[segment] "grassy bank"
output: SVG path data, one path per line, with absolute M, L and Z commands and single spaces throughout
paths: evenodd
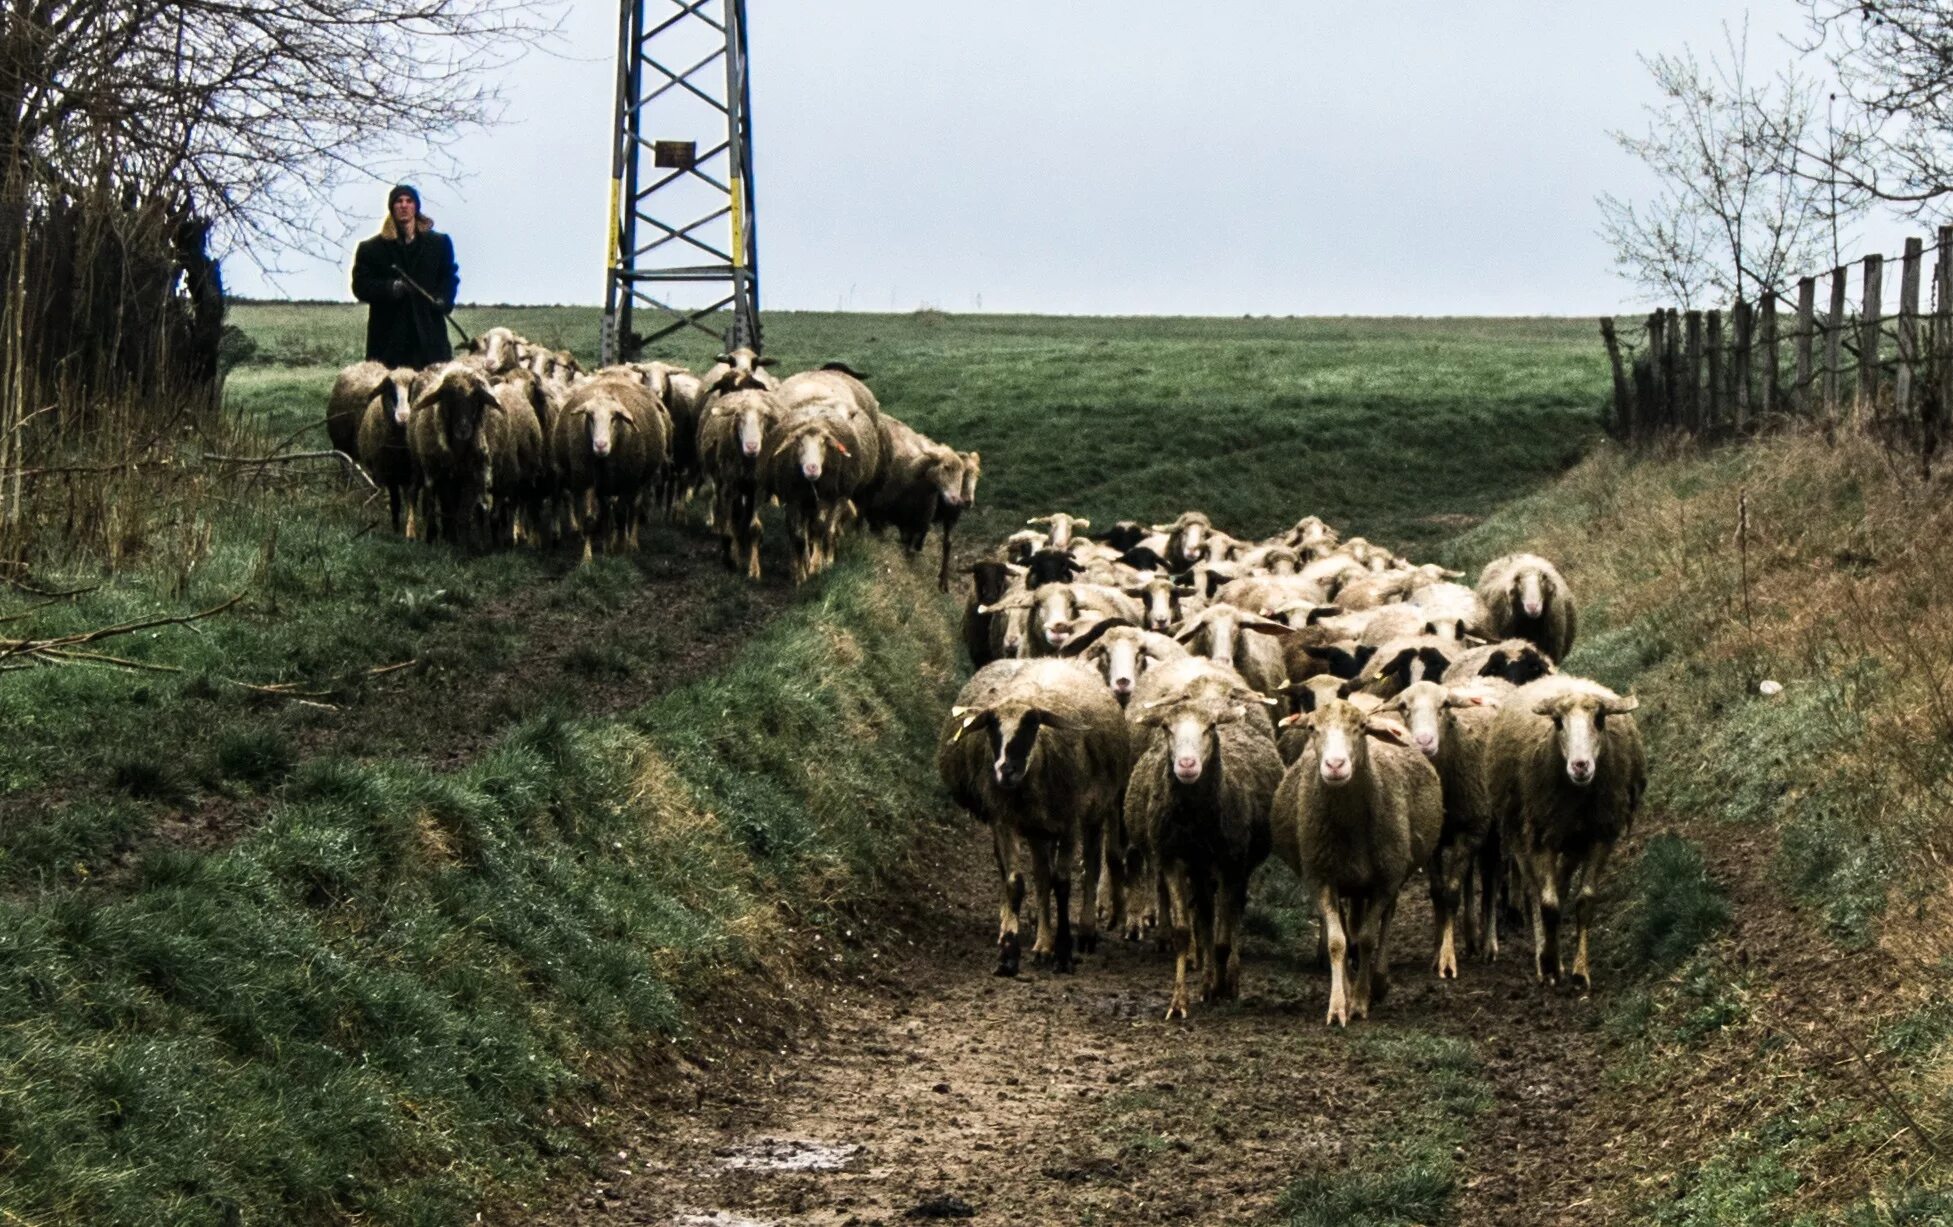
M 103 642 L 121 660 L 0 675 L 0 1070 L 0 1205 L 27 1222 L 307 1220 L 361 1212 L 385 1222 L 452 1222 L 490 1182 L 519 1181 L 577 1142 L 551 1112 L 639 1039 L 682 1032 L 698 989 L 765 968 L 789 913 L 815 925 L 877 889 L 936 801 L 926 745 L 953 679 L 950 621 L 922 569 L 879 550 L 858 552 L 832 580 L 798 595 L 725 577 L 696 527 L 661 528 L 638 557 L 584 567 L 526 553 L 471 558 L 394 541 L 332 467 L 210 468 L 188 500 L 128 526 L 122 548 L 52 551 L 33 576 L 43 591 L 0 595 L 14 634 L 55 635 L 240 602 L 209 618 Z M 1057 320 L 916 316 L 771 316 L 768 345 L 790 368 L 840 356 L 868 371 L 890 410 L 985 457 L 985 481 L 968 539 L 996 539 L 1037 511 L 1161 517 L 1193 504 L 1246 533 L 1314 514 L 1420 553 L 1558 475 L 1590 445 L 1605 371 L 1581 321 Z M 357 351 L 356 309 L 242 307 L 235 316 L 257 346 L 231 374 L 227 395 L 243 442 L 311 446 L 331 374 Z M 553 343 L 595 337 L 594 311 L 519 309 L 479 315 Z M 1456 1122 L 1436 1117 L 1411 1140 L 1446 1137 Z
M 650 1035 L 682 1033 L 688 996 L 786 957 L 789 924 L 823 926 L 878 885 L 935 807 L 928 732 L 952 685 L 953 643 L 943 618 L 912 616 L 936 596 L 876 551 L 845 565 L 818 598 L 784 616 L 725 671 L 611 722 L 549 717 L 528 721 L 460 771 L 438 772 L 396 762 L 315 761 L 298 772 L 261 828 L 221 852 L 151 854 L 124 892 L 49 891 L 0 905 L 0 1202 L 14 1223 L 304 1222 L 358 1213 L 389 1222 L 450 1222 L 492 1184 L 532 1177 L 543 1156 L 576 1144 L 546 1109 L 585 1082 L 593 1063 Z
M 1641 695 L 1653 771 L 1647 827 L 1666 831 L 1618 875 L 1609 945 L 1612 974 L 1630 986 L 1612 1003 L 1608 1029 L 1621 1060 L 1608 1074 L 1619 1101 L 1638 1104 L 1644 1126 L 1664 1138 L 1664 1154 L 1620 1156 L 1617 1213 L 1664 1223 L 1918 1223 L 1947 1221 L 1949 1174 L 1930 1151 L 1953 1132 L 1953 1007 L 1944 988 L 1953 959 L 1946 864 L 1953 842 L 1945 796 L 1952 774 L 1953 582 L 1943 481 L 1924 484 L 1869 443 L 1790 435 L 1745 447 L 1634 457 L 1603 450 L 1543 494 L 1515 503 L 1452 547 L 1473 557 L 1523 545 L 1559 559 L 1583 600 L 1581 640 L 1567 666 Z

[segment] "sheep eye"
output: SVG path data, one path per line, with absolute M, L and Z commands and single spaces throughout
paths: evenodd
M 1606 717 L 1606 712 L 1597 712 L 1594 721 L 1597 730 L 1604 729 Z

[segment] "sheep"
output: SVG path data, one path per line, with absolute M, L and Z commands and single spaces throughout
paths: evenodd
M 1347 1026 L 1352 1014 L 1360 1019 L 1385 998 L 1388 986 L 1387 935 L 1398 894 L 1411 873 L 1428 861 L 1443 825 L 1442 791 L 1437 771 L 1420 753 L 1406 747 L 1402 730 L 1347 701 L 1331 699 L 1306 718 L 1314 733 L 1311 751 L 1286 770 L 1270 809 L 1274 851 L 1297 873 L 1320 911 L 1332 977 L 1326 1023 Z M 1346 966 L 1351 931 L 1357 948 L 1353 976 Z
M 1047 547 L 1032 553 L 1024 563 L 1026 588 L 1035 590 L 1049 583 L 1069 583 L 1086 573 L 1086 568 L 1067 552 Z
M 678 503 L 690 499 L 700 483 L 702 463 L 699 448 L 700 427 L 708 389 L 699 377 L 681 366 L 663 362 L 644 362 L 631 366 L 658 397 L 671 419 L 671 462 L 657 497 L 667 517 L 673 515 Z
M 825 369 L 797 373 L 782 382 L 776 395 L 786 411 L 775 430 L 769 433 L 763 475 L 768 492 L 785 506 L 794 581 L 799 584 L 826 568 L 835 557 L 841 533 L 862 505 L 871 504 L 888 471 L 889 433 L 875 397 L 861 381 L 844 369 Z
M 607 553 L 622 547 L 635 548 L 643 493 L 654 488 L 669 464 L 670 418 L 655 394 L 634 373 L 597 375 L 578 384 L 557 416 L 549 442 L 551 455 L 568 506 L 570 527 L 583 535 L 582 561 L 591 561 L 596 540 L 603 539 Z
M 355 438 L 353 453 L 372 479 L 388 491 L 393 530 L 410 540 L 417 535 L 414 494 L 419 481 L 408 439 L 408 429 L 413 407 L 410 379 L 388 379 L 364 405 Z M 402 523 L 403 500 L 406 508 L 406 521 Z
M 358 433 L 369 404 L 388 379 L 389 371 L 384 364 L 374 361 L 363 361 L 346 367 L 337 375 L 329 396 L 325 424 L 330 445 L 335 450 L 356 458 Z
M 1181 625 L 1173 636 L 1197 654 L 1233 665 L 1256 691 L 1270 697 L 1279 694 L 1288 677 L 1283 646 L 1280 640 L 1293 634 L 1292 628 L 1224 603 L 1210 604 Z
M 1517 869 L 1532 919 L 1536 977 L 1558 984 L 1567 973 L 1559 940 L 1563 906 L 1572 897 L 1577 948 L 1570 976 L 1584 989 L 1591 989 L 1587 941 L 1599 883 L 1614 845 L 1629 832 L 1646 787 L 1645 750 L 1633 714 L 1639 702 L 1588 680 L 1557 673 L 1514 690 L 1501 703 L 1487 753 L 1487 788 L 1500 819 L 1500 837 Z
M 999 619 L 999 614 L 989 609 L 1007 595 L 1015 578 L 1008 564 L 997 561 L 982 561 L 971 565 L 969 570 L 973 578 L 973 591 L 966 604 L 963 625 L 964 642 L 973 666 L 980 668 L 1003 655 L 991 641 L 992 624 Z
M 1139 714 L 1136 723 L 1152 731 L 1150 743 L 1133 767 L 1123 807 L 1123 833 L 1140 846 L 1165 883 L 1176 960 L 1174 988 L 1166 1013 L 1167 1020 L 1188 1017 L 1187 970 L 1197 946 L 1206 974 L 1204 1001 L 1231 1000 L 1239 995 L 1239 928 L 1251 876 L 1270 852 L 1269 808 L 1283 768 L 1266 730 L 1249 721 L 1250 705 L 1242 696 L 1194 692 L 1159 701 Z
M 1195 564 L 1210 557 L 1206 539 L 1213 531 L 1212 523 L 1206 515 L 1197 511 L 1186 511 L 1168 525 L 1153 525 L 1153 532 L 1166 534 L 1164 554 L 1171 569 L 1177 572 L 1191 569 Z
M 1411 636 L 1392 641 L 1378 648 L 1355 678 L 1348 683 L 1350 691 L 1364 691 L 1385 699 L 1393 697 L 1417 681 L 1439 679 L 1463 650 L 1461 644 L 1431 636 Z
M 1561 662 L 1573 646 L 1577 628 L 1576 604 L 1566 582 L 1550 561 L 1533 554 L 1515 553 L 1497 559 L 1486 565 L 1477 582 L 1477 596 L 1485 607 L 1487 636 L 1498 639 L 1521 638 L 1532 641 L 1555 662 Z
M 981 454 L 973 450 L 959 454 L 962 464 L 962 481 L 959 498 L 953 501 L 946 498 L 938 502 L 934 519 L 941 531 L 941 554 L 938 577 L 938 589 L 947 593 L 949 584 L 952 535 L 957 524 L 964 512 L 975 506 L 977 488 L 981 473 Z
M 1109 529 L 1091 535 L 1093 540 L 1101 542 L 1123 554 L 1141 545 L 1151 533 L 1150 529 L 1136 521 L 1120 520 Z
M 935 441 L 899 420 L 884 415 L 890 447 L 885 481 L 861 510 L 863 518 L 873 532 L 893 525 L 904 547 L 917 554 L 923 549 L 929 531 L 938 521 L 939 510 L 946 505 L 960 508 L 964 483 L 964 455 Z M 947 539 L 939 576 L 947 574 Z
M 1179 585 L 1164 577 L 1155 577 L 1142 583 L 1129 586 L 1124 589 L 1127 595 L 1143 603 L 1145 610 L 1143 624 L 1150 630 L 1164 633 L 1185 614 L 1185 603 L 1196 594 L 1192 588 Z
M 1138 603 L 1118 589 L 1100 585 L 1076 583 L 1046 583 L 1034 591 L 1028 589 L 1013 593 L 986 609 L 1002 611 L 1022 609 L 1027 611 L 1028 636 L 1026 650 L 1032 656 L 1047 656 L 1059 654 L 1072 637 L 1085 628 L 1079 624 L 1082 617 L 1112 618 L 1134 624 L 1140 622 L 1143 612 Z
M 1031 862 L 1039 916 L 1052 916 L 1050 926 L 1041 925 L 1033 951 L 1033 963 L 1048 961 L 1059 973 L 1074 971 L 1074 946 L 1087 953 L 1096 948 L 1096 897 L 1102 834 L 1116 813 L 1130 771 L 1131 747 L 1124 719 L 1110 692 L 1092 670 L 1069 659 L 997 661 L 977 672 L 964 687 L 939 735 L 937 768 L 953 799 L 996 831 L 1001 887 L 998 975 L 1015 975 L 1019 969 L 1018 907 L 1022 887 L 1014 890 L 1004 851 L 1004 832 L 1021 842 Z M 1082 877 L 1076 944 L 1069 902 L 1074 871 Z
M 715 363 L 700 378 L 703 386 L 708 390 L 718 385 L 729 372 L 737 371 L 755 381 L 765 390 L 778 391 L 781 381 L 766 369 L 777 364 L 777 359 L 761 357 L 750 347 L 739 347 L 716 356 Z
M 1033 517 L 1026 521 L 1027 526 L 1049 525 L 1047 548 L 1062 550 L 1070 549 L 1076 531 L 1089 528 L 1092 521 L 1060 512 Z
M 529 348 L 529 343 L 507 327 L 497 326 L 488 329 L 475 339 L 468 351 L 478 362 L 484 372 L 492 377 L 506 374 L 516 368 L 523 352 Z
M 493 459 L 485 422 L 500 406 L 490 380 L 477 364 L 456 360 L 441 367 L 417 398 L 408 422 L 408 444 L 417 474 L 421 503 L 420 516 L 426 540 L 442 538 L 457 543 L 472 535 L 490 496 Z
M 1315 576 L 1297 575 L 1252 575 L 1229 581 L 1213 595 L 1216 600 L 1270 616 L 1278 609 L 1298 604 L 1320 605 L 1328 603 L 1332 587 Z
M 1497 678 L 1518 687 L 1555 672 L 1554 662 L 1535 644 L 1525 639 L 1508 639 L 1471 648 L 1458 657 L 1447 667 L 1441 680 L 1447 686 L 1482 678 Z
M 1436 931 L 1436 973 L 1441 978 L 1457 978 L 1456 921 L 1463 900 L 1469 924 L 1472 913 L 1466 885 L 1496 817 L 1486 787 L 1485 758 L 1500 699 L 1513 688 L 1502 681 L 1489 679 L 1451 687 L 1427 680 L 1414 683 L 1381 709 L 1402 716 L 1413 746 L 1437 767 L 1443 791 L 1444 822 L 1427 874 Z M 1490 897 L 1490 877 L 1484 879 Z
M 1275 576 L 1295 576 L 1299 571 L 1302 562 L 1298 551 L 1285 544 L 1260 545 L 1245 551 L 1236 560 L 1253 574 Z
M 1298 520 L 1294 526 L 1280 537 L 1281 541 L 1313 559 L 1321 559 L 1333 552 L 1338 543 L 1338 534 L 1318 517 L 1311 515 Z
M 696 449 L 701 474 L 710 480 L 713 492 L 712 521 L 722 536 L 726 566 L 734 571 L 743 570 L 750 579 L 760 578 L 761 506 L 764 500 L 763 461 L 765 442 L 786 413 L 774 395 L 755 384 L 728 391 L 715 391 L 700 419 Z
M 492 384 L 496 403 L 484 418 L 483 430 L 490 460 L 487 496 L 491 535 L 496 540 L 519 545 L 527 535 L 549 531 L 545 508 L 551 484 L 537 404 L 537 380 L 519 366 L 510 377 Z
M 1345 583 L 1335 590 L 1335 602 L 1350 610 L 1365 610 L 1404 600 L 1416 589 L 1442 580 L 1459 578 L 1462 573 L 1431 565 L 1413 568 L 1378 571 Z
M 1099 671 L 1122 707 L 1128 703 L 1139 680 L 1152 665 L 1188 658 L 1190 654 L 1185 646 L 1168 636 L 1134 626 L 1120 619 L 1105 618 L 1066 645 L 1062 654 L 1084 660 Z
M 1409 604 L 1423 612 L 1426 624 L 1419 633 L 1436 635 L 1445 639 L 1461 640 L 1470 635 L 1482 635 L 1487 611 L 1473 589 L 1454 582 L 1445 581 L 1420 586 L 1412 589 L 1408 597 Z

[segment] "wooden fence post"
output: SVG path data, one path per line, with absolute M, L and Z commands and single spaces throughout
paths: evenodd
M 1797 412 L 1809 415 L 1813 408 L 1812 382 L 1814 327 L 1815 279 L 1808 276 L 1800 278 L 1798 285 L 1798 308 L 1795 345 L 1795 380 L 1792 399 Z
M 1650 396 L 1641 406 L 1639 425 L 1644 437 L 1652 437 L 1664 423 L 1666 392 L 1663 376 L 1665 313 L 1658 308 L 1649 315 L 1647 323 L 1647 347 L 1645 352 L 1648 366 Z
M 1824 400 L 1827 420 L 1835 422 L 1839 418 L 1841 410 L 1841 344 L 1844 325 L 1847 284 L 1847 266 L 1841 266 L 1833 270 L 1828 317 L 1826 322 Z
M 1899 311 L 1896 330 L 1897 367 L 1893 411 L 1897 421 L 1908 424 L 1912 421 L 1913 398 L 1916 379 L 1915 368 L 1919 353 L 1917 320 L 1919 303 L 1921 257 L 1923 253 L 1923 240 L 1913 236 L 1905 241 L 1903 259 Z
M 1946 418 L 1946 408 L 1949 396 L 1953 396 L 1953 225 L 1938 227 L 1932 363 L 1926 403 L 1922 407 L 1922 441 L 1921 448 L 1922 476 L 1930 478 L 1931 465 Z
M 1858 383 L 1858 394 L 1852 417 L 1853 423 L 1861 428 L 1875 414 L 1880 380 L 1879 350 L 1882 315 L 1882 256 L 1874 254 L 1863 258 L 1863 295 L 1861 308 Z
M 1667 422 L 1671 428 L 1680 428 L 1683 424 L 1680 408 L 1681 389 L 1680 350 L 1682 328 L 1677 308 L 1668 308 L 1665 315 L 1664 328 L 1663 374 Z
M 1707 383 L 1707 403 L 1703 430 L 1707 433 L 1717 428 L 1723 418 L 1726 393 L 1722 317 L 1720 310 L 1712 309 L 1706 313 Z
M 1752 309 L 1750 304 L 1739 299 L 1733 307 L 1733 394 L 1734 428 L 1738 435 L 1746 431 L 1749 419 L 1752 354 Z
M 1600 328 L 1612 371 L 1614 430 L 1618 438 L 1626 439 L 1632 436 L 1631 390 L 1620 350 L 1613 317 L 1600 318 Z
M 1761 329 L 1764 366 L 1762 387 L 1761 416 L 1766 422 L 1783 407 L 1780 383 L 1780 352 L 1777 322 L 1777 295 L 1774 289 L 1765 289 L 1761 305 Z
M 1703 430 L 1702 347 L 1702 313 L 1698 310 L 1690 310 L 1685 313 L 1684 321 L 1685 337 L 1683 363 L 1683 409 L 1688 429 L 1698 433 Z

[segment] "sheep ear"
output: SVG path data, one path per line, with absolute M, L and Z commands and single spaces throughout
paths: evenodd
M 1111 629 L 1115 627 L 1131 625 L 1127 620 L 1116 618 L 1101 618 L 1095 622 L 1085 631 L 1065 644 L 1059 654 L 1063 656 L 1075 656 L 1084 652 L 1098 639 Z
M 1328 618 L 1342 615 L 1345 611 L 1339 606 L 1331 604 L 1316 606 L 1310 613 L 1305 621 L 1305 625 L 1315 625 Z
M 1073 523 L 1074 528 L 1083 529 L 1089 529 L 1091 526 L 1091 521 L 1087 518 L 1074 518 Z
M 1277 722 L 1277 729 L 1287 729 L 1305 723 L 1309 720 L 1309 711 L 1305 707 L 1305 710 L 1285 716 Z
M 1365 722 L 1365 730 L 1367 734 L 1394 745 L 1405 746 L 1409 745 L 1407 732 L 1402 726 L 1392 721 L 1371 719 Z
M 754 366 L 762 368 L 776 366 L 780 360 L 775 357 L 762 357 L 755 360 Z
M 1025 521 L 1026 525 L 1034 525 L 1050 523 L 1052 518 L 1048 516 L 1035 516 L 1030 518 Z
M 1639 704 L 1638 697 L 1630 695 L 1608 700 L 1602 704 L 1602 710 L 1606 713 L 1612 715 L 1628 714 L 1638 709 Z
M 1279 622 L 1257 618 L 1251 618 L 1242 620 L 1241 625 L 1243 629 L 1267 635 L 1287 637 L 1298 633 L 1295 629 Z

